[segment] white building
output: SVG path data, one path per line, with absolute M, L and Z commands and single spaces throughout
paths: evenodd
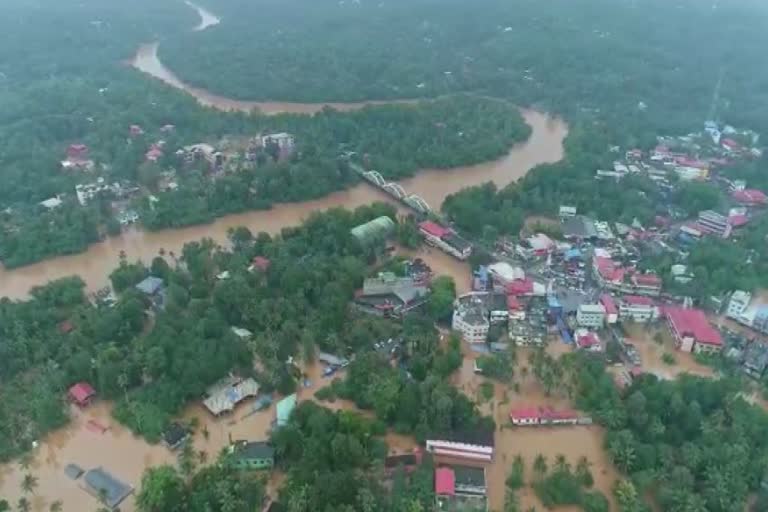
M 282 150 L 289 150 L 293 148 L 295 144 L 295 137 L 290 134 L 282 132 L 283 133 L 278 133 L 265 135 L 261 137 L 261 141 L 263 146 L 267 146 L 269 144 L 275 144 Z
M 52 210 L 61 206 L 63 202 L 58 195 L 54 197 L 50 198 L 40 202 L 40 204 L 47 209 Z
M 491 462 L 493 459 L 494 450 L 493 446 L 456 442 L 441 440 L 430 440 L 426 440 L 426 451 L 437 456 L 449 457 L 455 459 L 462 459 L 476 462 L 485 463 Z
M 454 311 L 452 319 L 452 329 L 460 333 L 463 339 L 469 343 L 482 343 L 486 342 L 488 333 L 491 323 L 485 301 L 485 294 L 481 293 L 470 293 L 457 298 L 454 304 Z
M 581 304 L 577 311 L 577 322 L 579 326 L 590 328 L 599 328 L 603 327 L 605 321 L 606 313 L 604 306 L 601 304 Z
M 627 295 L 619 303 L 619 317 L 622 321 L 641 322 L 643 323 L 655 320 L 659 315 L 659 310 L 654 301 L 650 298 L 641 296 Z
M 752 298 L 752 294 L 749 292 L 738 290 L 733 292 L 729 301 L 726 313 L 727 317 L 737 321 L 748 308 Z
M 519 267 L 515 267 L 505 262 L 498 262 L 492 264 L 487 267 L 488 272 L 492 277 L 495 283 L 504 287 L 516 280 L 520 280 L 525 278 L 525 272 Z
M 577 213 L 577 208 L 573 206 L 571 206 L 561 205 L 559 209 L 559 214 L 560 218 L 567 218 L 574 217 Z

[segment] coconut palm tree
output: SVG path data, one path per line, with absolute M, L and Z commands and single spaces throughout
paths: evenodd
M 53 502 L 52 502 L 49 507 L 49 512 L 62 512 L 63 510 L 63 503 L 61 500 L 57 500 Z
M 17 507 L 17 511 L 20 512 L 30 512 L 31 508 L 31 504 L 27 498 L 26 497 L 22 497 L 18 499 Z
M 26 452 L 20 457 L 19 461 L 19 465 L 23 470 L 28 471 L 33 461 L 33 457 L 31 452 Z
M 38 484 L 38 479 L 31 474 L 25 474 L 22 480 L 21 485 L 22 491 L 26 494 L 33 494 L 35 489 Z
M 534 472 L 543 477 L 546 473 L 548 468 L 546 458 L 543 454 L 539 453 L 536 457 L 534 461 L 533 468 Z

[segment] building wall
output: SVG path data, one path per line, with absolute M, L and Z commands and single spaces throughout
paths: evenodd
M 601 312 L 597 312 L 585 311 L 580 308 L 577 312 L 577 321 L 580 326 L 589 327 L 602 327 L 604 323 L 605 319 L 605 314 Z
M 453 317 L 452 326 L 453 330 L 460 332 L 464 340 L 470 343 L 484 343 L 487 339 L 489 328 L 489 324 L 476 325 L 476 324 L 465 323 L 461 315 L 454 313 Z
M 712 345 L 699 343 L 695 343 L 693 347 L 693 352 L 699 354 L 697 353 L 711 354 L 720 352 L 722 350 L 722 346 Z
M 273 459 L 240 459 L 232 462 L 231 464 L 233 468 L 243 470 L 252 470 L 269 469 L 273 467 L 274 463 Z
M 624 319 L 636 322 L 646 322 L 654 320 L 658 314 L 658 309 L 654 306 L 632 305 L 620 304 L 620 315 L 622 319 Z

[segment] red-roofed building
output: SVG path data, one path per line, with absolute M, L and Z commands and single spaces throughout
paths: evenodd
M 653 296 L 657 296 L 661 293 L 662 285 L 662 281 L 659 277 L 652 273 L 642 274 L 638 273 L 632 268 L 625 268 L 608 257 L 596 256 L 593 259 L 593 270 L 596 277 L 601 286 L 624 293 L 633 293 Z
M 430 236 L 434 237 L 441 238 L 450 232 L 448 229 L 434 222 L 430 221 L 424 221 L 419 224 L 419 228 L 422 233 L 426 236 Z
M 524 320 L 526 315 L 525 308 L 517 297 L 513 295 L 509 295 L 507 298 L 507 307 L 508 311 L 509 319 L 516 320 Z
M 732 193 L 732 198 L 739 203 L 749 206 L 762 206 L 768 203 L 768 196 L 760 190 L 752 189 L 746 189 L 744 190 L 737 190 Z
M 676 163 L 682 166 L 694 168 L 696 169 L 707 170 L 709 169 L 709 162 L 700 160 L 693 159 L 688 157 L 679 157 L 675 159 Z
M 80 382 L 69 388 L 68 397 L 70 401 L 82 408 L 87 406 L 92 402 L 96 395 L 96 393 L 92 386 L 86 382 Z
M 676 347 L 681 351 L 698 353 L 703 352 L 717 352 L 722 350 L 723 342 L 720 333 L 711 325 L 702 311 L 697 309 L 687 309 L 679 307 L 666 307 L 664 313 L 671 333 L 675 340 Z
M 152 144 L 150 148 L 145 155 L 146 160 L 152 162 L 156 162 L 164 155 L 162 148 L 157 144 Z
M 508 284 L 506 288 L 507 295 L 518 296 L 525 296 L 532 295 L 534 288 L 534 284 L 533 280 L 529 278 L 523 279 L 517 279 Z
M 606 316 L 605 318 L 607 323 L 610 324 L 616 323 L 618 319 L 618 309 L 615 302 L 613 298 L 610 294 L 605 293 L 600 296 L 600 303 L 604 307 Z
M 656 296 L 660 294 L 662 287 L 662 280 L 657 275 L 650 273 L 643 274 L 635 273 L 630 279 L 635 289 L 635 292 L 640 294 Z
M 598 280 L 605 286 L 611 286 L 609 285 L 619 286 L 624 282 L 625 270 L 620 266 L 616 264 L 609 258 L 598 256 L 593 257 L 593 266 Z
M 606 257 L 596 256 L 593 259 L 593 267 L 598 281 L 604 286 L 618 290 L 622 290 L 624 286 L 624 280 L 626 273 L 625 269 L 611 259 Z
M 253 271 L 254 270 L 259 270 L 262 272 L 266 272 L 269 268 L 271 264 L 270 260 L 262 256 L 257 256 L 253 258 L 251 266 L 249 270 Z
M 658 308 L 654 301 L 648 297 L 633 295 L 626 295 L 621 300 L 619 306 L 619 317 L 623 320 L 637 322 L 646 322 L 651 321 L 657 318 L 659 313 Z
M 86 160 L 88 156 L 89 149 L 86 145 L 82 144 L 73 144 L 68 147 L 67 152 L 67 156 L 69 160 L 75 161 L 79 161 Z
M 66 334 L 70 333 L 74 329 L 74 325 L 69 320 L 65 320 L 58 324 L 58 329 L 61 333 Z
M 424 221 L 419 224 L 419 231 L 424 237 L 427 244 L 436 247 L 453 256 L 461 260 L 465 260 L 472 254 L 472 246 L 470 243 L 459 236 L 452 230 L 432 221 Z
M 742 149 L 742 147 L 739 143 L 732 139 L 728 138 L 721 140 L 721 145 L 727 150 L 733 152 L 734 152 L 738 151 Z
M 448 496 L 452 497 L 455 496 L 455 474 L 452 468 L 444 467 L 440 467 L 435 469 L 435 494 L 439 496 Z
M 510 411 L 510 419 L 514 425 L 519 426 L 537 425 L 540 421 L 539 407 L 526 407 Z
M 579 424 L 579 413 L 569 410 L 556 410 L 551 407 L 524 407 L 510 411 L 510 419 L 513 425 L 518 426 L 559 425 L 574 424 Z
M 599 352 L 603 350 L 599 338 L 596 333 L 592 332 L 587 332 L 576 336 L 576 344 L 578 348 L 595 352 Z
M 735 215 L 730 215 L 728 221 L 732 228 L 739 228 L 745 226 L 749 221 L 749 217 L 744 214 L 737 214 Z

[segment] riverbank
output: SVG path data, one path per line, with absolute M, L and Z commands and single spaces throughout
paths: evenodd
M 134 229 L 91 246 L 86 252 L 75 255 L 59 257 L 11 270 L 0 267 L 0 294 L 16 300 L 26 297 L 31 288 L 69 275 L 80 275 L 91 292 L 109 284 L 108 274 L 116 267 L 122 254 L 129 260 L 141 260 L 148 264 L 161 250 L 179 252 L 185 243 L 209 237 L 221 244 L 227 244 L 227 230 L 232 227 L 245 226 L 255 233 L 262 231 L 275 234 L 285 227 L 298 225 L 313 213 L 337 207 L 353 208 L 376 201 L 394 202 L 390 197 L 367 184 L 362 183 L 352 188 L 334 193 L 317 200 L 279 204 L 267 211 L 254 211 L 222 217 L 209 224 L 156 232 Z M 507 155 L 496 161 L 446 170 L 422 170 L 413 177 L 400 182 L 405 189 L 422 197 L 431 205 L 441 205 L 446 196 L 464 188 L 492 181 L 500 188 L 523 177 L 536 165 L 560 161 L 564 156 L 563 142 L 569 130 L 564 121 L 533 110 L 522 110 L 523 117 L 533 130 L 528 140 L 512 147 Z

